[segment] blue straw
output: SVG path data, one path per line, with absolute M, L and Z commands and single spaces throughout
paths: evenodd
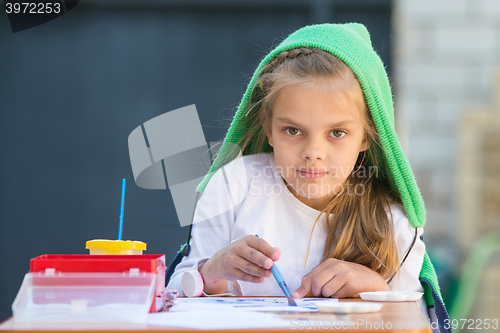
M 122 238 L 123 224 L 124 204 L 125 200 L 125 195 L 126 179 L 123 179 L 122 182 L 121 204 L 120 212 L 119 229 L 118 236 L 118 240 L 121 240 Z

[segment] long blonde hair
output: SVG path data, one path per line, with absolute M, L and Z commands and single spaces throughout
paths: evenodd
M 391 202 L 401 203 L 400 195 L 392 190 L 387 180 L 387 176 L 380 167 L 383 163 L 375 153 L 375 146 L 380 144 L 378 133 L 369 111 L 360 85 L 349 67 L 334 55 L 316 48 L 295 48 L 279 54 L 263 68 L 252 90 L 248 104 L 243 107 L 246 111 L 242 119 L 247 129 L 236 144 L 245 155 L 274 151 L 267 140 L 272 121 L 272 109 L 278 92 L 286 86 L 309 82 L 313 79 L 330 79 L 360 105 L 365 131 L 365 138 L 371 142 L 370 148 L 359 155 L 352 173 L 348 177 L 345 184 L 355 188 L 361 184 L 364 193 L 354 195 L 345 191 L 336 195 L 316 219 L 316 224 L 322 214 L 326 213 L 326 241 L 322 259 L 335 258 L 364 265 L 377 272 L 386 279 L 392 278 L 398 270 L 399 265 L 392 221 L 388 216 Z M 371 173 L 374 168 L 377 174 Z

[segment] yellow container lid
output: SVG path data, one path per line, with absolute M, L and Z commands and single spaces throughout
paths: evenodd
M 86 249 L 96 248 L 110 250 L 117 249 L 115 250 L 128 249 L 146 250 L 146 243 L 139 241 L 134 241 L 126 240 L 128 241 L 118 240 L 111 240 L 98 239 L 94 240 L 86 241 Z

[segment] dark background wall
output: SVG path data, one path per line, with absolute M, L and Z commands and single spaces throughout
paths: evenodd
M 73 10 L 51 22 L 13 34 L 6 13 L 0 11 L 0 321 L 11 316 L 11 305 L 29 267 L 29 259 L 44 254 L 86 254 L 85 241 L 97 238 L 116 239 L 120 204 L 121 178 L 127 178 L 127 188 L 123 238 L 147 242 L 149 254 L 163 253 L 169 261 L 187 237 L 188 229 L 180 227 L 169 191 L 145 190 L 134 185 L 128 151 L 127 138 L 131 131 L 144 122 L 163 113 L 195 103 L 208 142 L 222 139 L 251 76 L 262 57 L 290 33 L 306 24 L 332 22 L 362 22 L 370 29 L 375 47 L 390 70 L 390 52 L 391 10 L 390 1 L 269 1 L 218 1 L 210 2 L 186 0 L 160 3 L 147 0 L 125 2 L 88 0 L 79 3 Z

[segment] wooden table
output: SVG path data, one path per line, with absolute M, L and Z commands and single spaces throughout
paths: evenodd
M 314 328 L 316 330 L 320 329 L 362 332 L 392 332 L 397 331 L 403 333 L 432 333 L 427 320 L 418 302 L 379 302 L 384 304 L 381 311 L 375 313 L 361 314 L 338 315 L 317 313 L 286 314 L 280 316 L 290 320 L 290 328 L 258 329 L 236 330 L 222 330 L 227 333 L 236 332 L 249 332 L 254 331 L 265 332 L 304 331 L 309 332 Z M 11 317 L 0 325 L 0 332 L 41 332 L 46 331 L 69 332 L 73 333 L 90 331 L 94 333 L 124 331 L 128 333 L 153 331 L 173 333 L 174 332 L 199 331 L 191 329 L 134 324 L 50 324 L 23 324 L 15 323 Z M 335 321 L 339 320 L 350 321 L 350 326 L 346 323 L 342 326 L 335 327 Z M 365 302 L 360 299 L 344 299 L 340 302 L 351 301 Z M 307 322 L 298 320 L 307 318 Z

